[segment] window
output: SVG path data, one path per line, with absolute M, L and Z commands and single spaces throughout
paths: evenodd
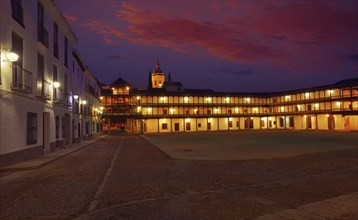
M 189 110 L 186 110 L 186 115 L 189 115 Z
M 207 110 L 207 114 L 211 114 L 211 110 Z
M 37 89 L 40 89 L 40 91 L 38 91 L 41 96 L 44 92 L 44 85 L 43 87 L 44 79 L 44 56 L 43 56 L 39 53 L 38 52 L 38 56 L 37 71 L 37 85 L 40 85 L 41 87 Z
M 48 31 L 45 29 L 44 24 L 44 10 L 43 6 L 39 3 L 38 4 L 38 41 L 40 42 L 47 47 L 48 47 Z
M 65 117 L 62 117 L 62 125 L 61 123 L 62 129 L 62 138 L 66 137 L 65 136 Z
M 17 21 L 20 25 L 24 27 L 23 13 L 23 9 L 21 4 L 21 0 L 11 0 L 11 4 L 12 14 L 13 19 Z
M 56 139 L 60 138 L 59 137 L 59 118 L 60 117 L 56 116 L 55 121 L 55 128 L 56 130 L 55 131 L 56 135 Z
M 85 125 L 86 127 L 86 134 L 90 133 L 89 132 L 89 126 L 87 121 Z
M 229 121 L 228 124 L 229 128 L 233 127 L 232 122 L 233 121 Z
M 36 144 L 37 142 L 37 114 L 35 113 L 28 112 L 27 115 L 27 125 L 26 129 L 27 135 L 26 141 L 27 145 Z
M 55 22 L 54 25 L 53 40 L 53 48 L 54 56 L 57 58 L 59 58 L 58 49 L 58 26 Z
M 23 55 L 23 41 L 22 37 L 20 37 L 17 33 L 13 32 L 12 33 L 12 51 L 18 54 L 19 56 L 17 61 L 12 63 L 13 65 L 17 65 L 21 67 L 23 66 L 23 59 L 22 61 Z
M 198 123 L 198 128 L 201 128 L 201 123 Z
M 166 109 L 163 110 L 163 115 L 167 115 L 168 114 L 168 110 Z
M 65 36 L 64 43 L 65 41 L 64 46 L 64 64 L 67 68 L 68 66 L 68 40 Z
M 162 130 L 167 130 L 167 123 L 162 123 Z
M 228 110 L 228 114 L 232 114 L 232 110 Z
M 53 82 L 57 82 L 58 78 L 57 80 L 57 66 L 55 65 L 53 65 Z M 57 88 L 53 87 L 53 96 L 54 100 L 57 100 L 58 96 L 57 95 Z

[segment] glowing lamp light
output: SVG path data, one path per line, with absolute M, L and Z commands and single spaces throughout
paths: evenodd
M 59 88 L 60 87 L 60 83 L 56 81 L 56 82 L 53 83 L 54 88 Z
M 229 97 L 225 97 L 227 98 L 225 99 L 228 104 L 230 102 L 230 98 Z
M 101 96 L 100 99 L 101 101 L 103 98 L 103 96 Z
M 76 100 L 78 100 L 79 96 L 78 95 L 74 95 L 73 98 Z
M 7 52 L 5 56 L 8 61 L 12 62 L 16 62 L 18 60 L 19 56 L 19 55 L 13 52 Z
M 84 99 L 82 102 L 83 105 L 86 105 L 87 103 L 86 99 L 85 101 Z
M 140 98 L 140 96 L 137 96 L 136 99 L 139 100 Z
M 127 90 L 129 90 L 131 88 L 127 86 L 126 89 Z
M 189 98 L 188 97 L 184 97 L 184 102 L 186 102 L 186 104 L 189 100 Z

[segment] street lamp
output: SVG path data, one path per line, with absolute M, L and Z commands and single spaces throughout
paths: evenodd
M 12 62 L 16 62 L 18 60 L 19 56 L 18 54 L 14 52 L 9 49 L 1 49 L 1 53 L 2 53 L 5 55 L 0 57 L 2 57 L 1 61 L 7 62 L 6 61 Z
M 56 81 L 53 83 L 54 88 L 59 88 L 60 87 L 60 83 Z

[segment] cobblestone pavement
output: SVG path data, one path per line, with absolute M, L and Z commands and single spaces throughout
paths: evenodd
M 319 214 L 306 214 L 304 219 L 354 219 L 358 214 L 358 210 L 348 205 L 358 196 L 354 192 L 358 191 L 358 149 L 351 149 L 302 155 L 298 156 L 264 160 L 234 161 L 196 161 L 171 159 L 139 136 L 122 135 L 107 137 L 89 146 L 38 169 L 26 173 L 8 182 L 0 182 L 0 219 L 160 219 L 272 219 L 272 216 L 279 216 L 283 219 L 301 219 L 299 215 L 295 216 L 291 210 L 312 209 L 331 211 L 335 213 L 327 216 Z M 327 202 L 336 197 L 336 202 L 345 201 L 346 206 L 327 206 Z M 341 196 L 346 194 L 350 199 Z

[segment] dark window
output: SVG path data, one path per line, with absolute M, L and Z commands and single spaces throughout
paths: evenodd
M 311 111 L 311 105 L 309 103 L 307 106 L 307 110 L 310 111 Z
M 88 122 L 86 122 L 85 125 L 85 131 L 86 133 L 84 134 L 88 134 L 89 133 L 89 129 Z
M 207 114 L 211 114 L 211 110 L 207 110 Z
M 162 130 L 167 130 L 167 123 L 162 123 Z
M 17 65 L 21 67 L 23 66 L 23 40 L 17 33 L 13 32 L 12 33 L 12 51 L 19 55 L 18 59 L 17 61 L 12 63 L 13 65 Z
M 55 22 L 54 25 L 53 40 L 53 48 L 54 56 L 57 58 L 59 58 L 58 43 L 58 26 Z
M 201 128 L 201 123 L 198 123 L 198 127 Z
M 24 27 L 23 13 L 23 9 L 21 4 L 21 0 L 11 0 L 12 15 L 13 19 L 17 21 L 20 25 Z
M 233 125 L 232 126 L 232 121 L 230 121 L 229 120 L 228 125 L 230 129 Z
M 239 127 L 239 121 L 236 121 L 236 127 Z
M 63 89 L 64 87 L 64 92 L 67 93 L 68 91 L 68 81 L 67 83 L 68 79 L 67 73 L 65 73 L 64 78 L 64 85 Z
M 41 96 L 43 95 L 45 91 L 44 90 L 44 58 L 41 54 L 38 54 L 37 72 L 37 94 Z
M 27 115 L 27 126 L 26 130 L 27 132 L 27 136 L 26 141 L 27 145 L 34 144 L 38 143 L 37 142 L 37 114 L 35 113 L 28 112 Z
M 43 6 L 39 3 L 38 4 L 38 41 L 40 42 L 47 47 L 48 47 L 48 31 L 45 29 L 44 24 L 44 10 Z
M 168 114 L 168 110 L 166 109 L 163 110 L 163 115 L 167 115 Z
M 232 110 L 228 110 L 228 114 L 232 114 Z
M 186 115 L 189 115 L 189 110 L 186 110 Z
M 62 138 L 66 137 L 65 136 L 65 117 L 62 117 L 62 125 L 61 123 L 62 131 Z
M 68 66 L 68 39 L 65 37 L 64 43 L 65 41 L 64 46 L 64 64 L 67 68 Z
M 60 138 L 59 137 L 59 118 L 60 117 L 56 116 L 55 121 L 55 127 L 56 131 L 55 129 L 56 135 L 56 139 Z

